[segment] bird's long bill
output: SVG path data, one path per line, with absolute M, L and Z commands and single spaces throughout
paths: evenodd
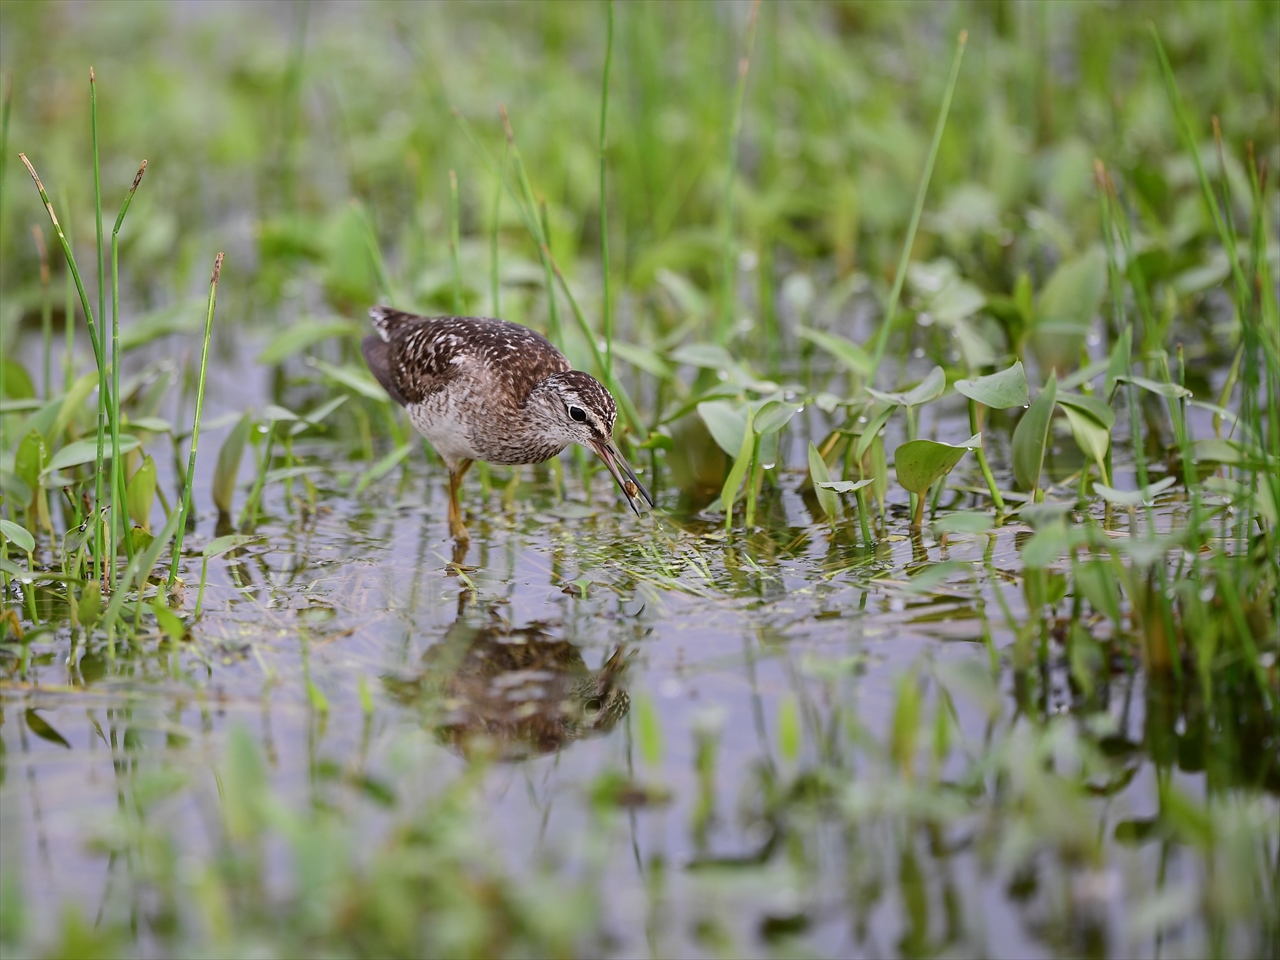
M 604 442 L 597 441 L 592 444 L 594 450 L 604 462 L 634 512 L 639 516 L 642 499 L 651 508 L 655 505 L 651 496 L 636 476 L 612 441 Z

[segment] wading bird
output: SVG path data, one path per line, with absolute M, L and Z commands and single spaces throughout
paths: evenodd
M 624 460 L 612 438 L 616 414 L 616 403 L 606 388 L 592 376 L 572 369 L 564 356 L 545 337 L 521 325 L 497 319 L 461 317 L 421 317 L 384 307 L 369 310 L 376 333 L 362 340 L 362 352 L 372 373 L 395 401 L 405 407 L 415 428 L 430 441 L 449 469 L 449 530 L 458 542 L 469 539 L 459 504 L 460 482 L 474 460 L 511 465 L 538 463 L 555 457 L 571 442 L 593 450 L 604 462 L 637 517 L 643 502 L 653 507 L 653 499 Z

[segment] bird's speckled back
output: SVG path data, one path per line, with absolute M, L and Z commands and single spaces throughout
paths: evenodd
M 463 317 L 419 317 L 385 307 L 374 307 L 369 312 L 378 336 L 366 338 L 363 349 L 371 371 L 392 397 L 405 406 L 420 403 L 469 370 L 483 370 L 503 388 L 493 393 L 521 406 L 536 385 L 550 375 L 571 369 L 567 360 L 545 337 L 526 327 L 500 319 Z

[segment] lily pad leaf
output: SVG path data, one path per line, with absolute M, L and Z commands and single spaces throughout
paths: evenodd
M 1057 376 L 1051 376 L 1047 384 L 1020 420 L 1015 428 L 1012 440 L 1012 458 L 1015 478 L 1022 489 L 1035 490 L 1038 486 L 1049 436 L 1051 419 L 1056 400 L 1057 388 Z
M 950 472 L 970 449 L 981 446 L 981 434 L 977 434 L 961 444 L 953 445 L 938 441 L 920 439 L 906 442 L 895 450 L 895 468 L 899 482 L 907 491 L 923 496 L 936 481 Z
M 993 409 L 1005 409 L 1027 406 L 1030 401 L 1028 384 L 1022 362 L 1019 360 L 1006 370 L 978 378 L 957 380 L 954 385 L 956 390 L 964 396 Z

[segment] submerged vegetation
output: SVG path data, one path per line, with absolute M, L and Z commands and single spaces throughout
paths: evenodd
M 1274 4 L 972 4 L 289 5 L 285 7 L 4 4 L 0 147 L 0 579 L 0 951 L 7 955 L 349 954 L 442 956 L 655 954 L 1274 956 L 1280 949 L 1280 371 L 1279 14 Z M 578 452 L 533 470 L 483 466 L 466 499 L 472 548 L 449 555 L 443 471 L 359 361 L 365 309 L 379 301 L 425 313 L 497 315 L 538 328 L 618 398 L 620 443 L 660 506 L 636 525 L 599 466 Z

